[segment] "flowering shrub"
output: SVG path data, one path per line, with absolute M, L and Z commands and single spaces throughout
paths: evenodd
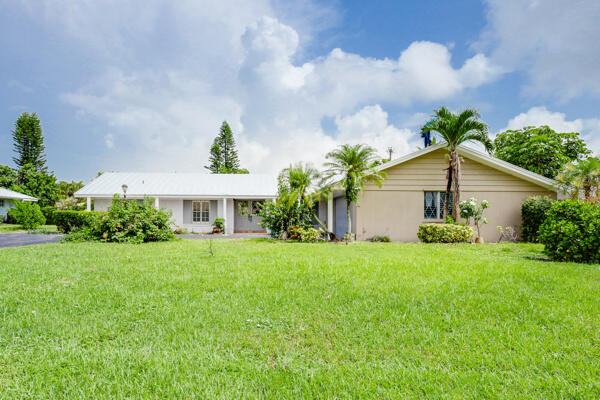
M 290 234 L 289 239 L 294 240 L 305 242 L 315 242 L 319 240 L 323 235 L 323 231 L 312 227 L 306 228 L 299 226 L 295 226 L 290 229 Z
M 524 241 L 531 242 L 538 242 L 539 228 L 544 221 L 549 210 L 552 206 L 553 202 L 550 198 L 541 196 L 532 196 L 523 202 L 521 206 L 522 232 L 522 237 Z
M 15 208 L 8 209 L 8 214 L 19 224 L 26 229 L 34 229 L 44 224 L 46 220 L 39 206 L 35 202 L 15 201 L 14 204 Z
M 554 260 L 596 263 L 600 263 L 600 204 L 577 200 L 566 200 L 564 201 L 554 202 L 539 230 L 539 240 L 545 247 L 544 252 Z
M 165 241 L 173 239 L 174 235 L 171 225 L 171 210 L 157 209 L 153 206 L 153 199 L 145 198 L 142 204 L 132 201 L 122 200 L 116 194 L 107 213 L 97 218 L 91 225 L 72 235 L 67 235 L 66 240 L 96 240 L 110 242 L 120 242 L 139 243 L 155 241 Z
M 420 241 L 426 243 L 457 243 L 470 241 L 473 235 L 473 229 L 469 226 L 454 224 L 427 223 L 419 226 L 419 230 L 417 235 Z
M 295 226 L 299 226 L 307 229 L 311 227 L 313 222 L 313 214 L 311 208 L 303 201 L 299 201 L 297 194 L 289 193 L 281 193 L 275 202 L 266 202 L 262 205 L 259 214 L 263 219 L 258 224 L 268 229 L 272 237 L 276 238 L 291 237 L 291 228 Z
M 487 224 L 488 220 L 483 215 L 484 210 L 489 207 L 489 203 L 487 200 L 483 200 L 478 204 L 476 198 L 471 198 L 464 201 L 459 202 L 460 216 L 466 220 L 466 224 L 470 225 L 471 217 L 477 229 L 477 234 L 480 238 L 480 224 Z

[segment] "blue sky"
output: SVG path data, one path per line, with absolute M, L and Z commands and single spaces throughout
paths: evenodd
M 383 152 L 391 145 L 399 156 L 415 149 L 420 144 L 416 132 L 434 108 L 444 104 L 454 109 L 477 107 L 493 132 L 530 125 L 548 124 L 556 130 L 580 131 L 594 150 L 600 152 L 600 26 L 600 3 L 596 1 L 502 0 L 474 1 L 364 1 L 258 0 L 250 2 L 218 1 L 187 1 L 171 2 L 152 0 L 77 2 L 41 0 L 4 2 L 0 6 L 0 45 L 2 49 L 0 105 L 0 164 L 12 165 L 11 128 L 22 111 L 37 111 L 44 127 L 49 168 L 61 179 L 90 180 L 99 171 L 202 171 L 207 159 L 208 148 L 222 120 L 229 121 L 237 137 L 242 165 L 254 172 L 274 173 L 294 160 L 321 164 L 325 153 L 340 143 L 369 143 Z

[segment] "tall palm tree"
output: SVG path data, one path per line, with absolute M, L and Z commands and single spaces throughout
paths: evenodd
M 567 164 L 557 176 L 556 179 L 565 192 L 569 192 L 573 198 L 578 198 L 581 191 L 583 191 L 585 199 L 589 199 L 593 195 L 597 197 L 600 196 L 600 159 L 596 157 L 590 157 L 584 160 L 581 160 L 575 163 Z
M 374 162 L 379 159 L 374 148 L 364 144 L 352 145 L 345 144 L 340 146 L 326 155 L 327 162 L 323 163 L 326 168 L 323 180 L 326 186 L 331 186 L 334 184 L 339 184 L 343 187 L 347 208 L 347 236 L 350 237 L 352 233 L 351 220 L 351 204 L 357 205 L 359 193 L 363 189 L 366 182 L 373 182 L 380 188 L 386 176 L 385 172 L 379 171 L 374 167 Z
M 461 144 L 469 141 L 481 143 L 490 154 L 493 148 L 493 144 L 488 135 L 488 129 L 487 124 L 479 120 L 481 115 L 474 109 L 466 109 L 457 114 L 450 111 L 444 106 L 439 109 L 434 111 L 433 118 L 425 129 L 435 132 L 446 142 L 449 153 L 448 159 L 447 184 L 444 208 L 444 216 L 448 216 L 448 212 L 451 189 L 453 196 L 452 216 L 455 221 L 458 215 L 458 205 L 460 201 L 460 159 L 457 152 L 457 147 Z
M 297 163 L 295 164 L 283 169 L 278 176 L 278 185 L 279 191 L 284 191 L 297 192 L 302 200 L 306 200 L 310 190 L 316 185 L 320 177 L 319 171 L 310 164 Z

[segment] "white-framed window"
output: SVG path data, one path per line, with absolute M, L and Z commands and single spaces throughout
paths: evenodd
M 209 223 L 209 215 L 210 201 L 192 201 L 192 223 Z
M 446 192 L 424 191 L 424 219 L 439 220 L 443 218 L 445 199 Z M 451 215 L 452 211 L 453 198 L 453 194 L 451 191 L 450 196 L 448 215 Z

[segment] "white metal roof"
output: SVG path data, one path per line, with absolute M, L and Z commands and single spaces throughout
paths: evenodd
M 111 197 L 115 194 L 123 195 L 122 185 L 127 185 L 127 197 L 142 197 L 146 195 L 153 197 L 171 198 L 218 197 L 253 198 L 275 198 L 277 191 L 277 182 L 275 176 L 260 174 L 217 174 L 195 173 L 141 173 L 107 172 L 96 178 L 75 193 L 75 197 L 91 197 L 102 198 Z
M 16 199 L 24 201 L 30 201 L 37 202 L 38 200 L 37 198 L 33 197 L 17 192 L 4 188 L 0 188 L 0 198 L 3 199 Z
M 557 191 L 557 186 L 556 181 L 543 176 L 520 167 L 466 146 L 457 146 L 457 152 L 461 155 L 478 162 L 530 182 L 541 186 L 547 189 Z M 446 147 L 446 143 L 437 143 L 439 144 L 433 145 L 388 162 L 379 166 L 377 170 L 384 170 L 437 150 Z

